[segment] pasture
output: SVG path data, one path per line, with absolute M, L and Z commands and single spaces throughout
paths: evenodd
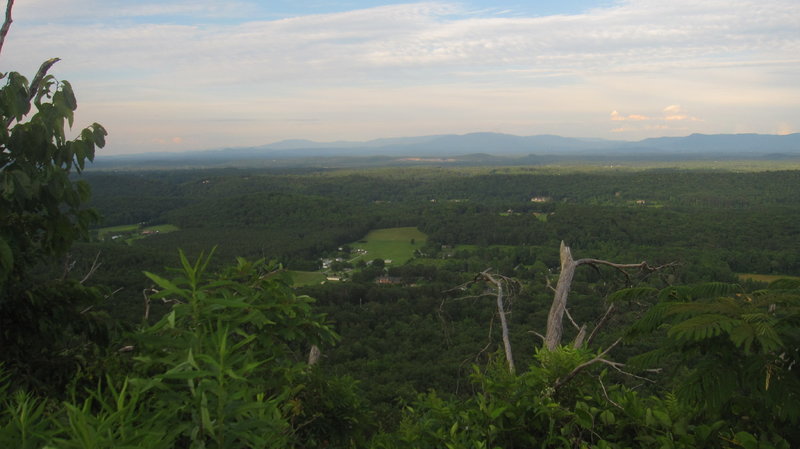
M 761 282 L 770 283 L 780 279 L 787 279 L 800 280 L 800 277 L 795 276 L 781 275 L 753 274 L 755 273 L 742 273 L 737 276 L 742 280 L 751 280 Z
M 140 224 L 129 224 L 96 229 L 96 235 L 99 240 L 117 240 L 113 237 L 116 237 L 130 246 L 136 240 L 142 239 L 154 234 L 174 232 L 180 229 L 176 225 L 166 224 L 148 226 L 144 227 Z
M 295 287 L 320 284 L 326 280 L 326 276 L 322 272 L 316 271 L 296 271 L 290 270 L 288 272 L 292 279 L 293 283 Z
M 386 260 L 391 260 L 392 265 L 402 265 L 412 258 L 415 250 L 421 248 L 427 242 L 427 235 L 423 233 L 414 227 L 403 227 L 399 228 L 393 228 L 379 229 L 371 231 L 362 239 L 349 245 L 353 248 L 362 249 L 367 253 L 352 258 L 351 262 L 356 262 L 359 260 L 370 261 L 378 258 Z

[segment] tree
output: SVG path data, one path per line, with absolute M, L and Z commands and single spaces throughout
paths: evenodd
M 628 275 L 624 270 L 629 269 L 638 269 L 646 273 L 660 270 L 670 265 L 651 267 L 644 261 L 637 264 L 621 264 L 599 259 L 587 258 L 573 259 L 570 248 L 562 240 L 560 248 L 561 267 L 558 282 L 555 288 L 554 295 L 547 321 L 547 332 L 544 339 L 546 348 L 551 351 L 558 347 L 561 343 L 563 332 L 563 317 L 567 309 L 567 301 L 576 268 L 582 265 L 589 265 L 595 267 L 602 265 L 610 266 Z M 579 327 L 579 332 L 573 344 L 577 347 L 583 346 L 586 330 L 586 325 Z M 605 316 L 596 326 L 595 331 L 605 322 Z M 611 308 L 607 311 L 606 316 L 611 312 Z
M 736 284 L 710 283 L 693 286 L 669 287 L 660 291 L 653 289 L 629 289 L 618 292 L 618 296 L 639 297 L 656 296 L 659 302 L 644 315 L 631 330 L 632 338 L 664 331 L 667 337 L 659 348 L 637 357 L 637 363 L 645 365 L 677 363 L 687 369 L 672 376 L 678 398 L 697 406 L 710 418 L 722 417 L 728 422 L 755 433 L 784 435 L 796 443 L 800 441 L 797 425 L 800 421 L 800 378 L 796 373 L 800 352 L 800 280 L 781 279 L 773 282 L 765 289 L 747 292 Z
M 82 287 L 82 283 L 64 280 L 43 282 L 32 275 L 34 264 L 51 261 L 65 254 L 75 240 L 88 234 L 89 227 L 98 217 L 96 212 L 85 207 L 91 193 L 87 183 L 69 179 L 72 173 L 82 171 L 87 161 L 93 161 L 96 147 L 104 147 L 106 132 L 97 122 L 82 130 L 76 138 L 68 140 L 66 130 L 72 127 L 77 103 L 71 85 L 47 73 L 59 59 L 53 57 L 42 64 L 30 82 L 18 72 L 0 73 L 0 80 L 6 80 L 0 92 L 0 230 L 0 344 L 4 349 L 0 358 L 12 367 L 28 364 L 22 359 L 52 362 L 55 354 L 64 354 L 62 345 L 71 340 L 62 334 L 66 331 L 100 335 L 99 328 L 87 322 L 88 311 L 81 313 L 77 308 L 83 300 L 97 298 L 97 292 Z M 4 23 L 0 31 L 0 51 L 11 25 L 13 0 L 8 0 Z

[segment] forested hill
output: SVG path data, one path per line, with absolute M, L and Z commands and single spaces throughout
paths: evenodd
M 18 383 L 52 396 L 51 409 L 70 397 L 84 397 L 86 408 L 65 408 L 59 421 L 34 421 L 46 437 L 67 439 L 86 426 L 111 426 L 126 434 L 108 436 L 109 441 L 160 441 L 170 447 L 197 440 L 254 441 L 266 435 L 280 447 L 375 447 L 500 447 L 622 447 L 731 448 L 733 440 L 784 449 L 799 442 L 796 361 L 800 263 L 800 170 L 754 171 L 542 166 L 449 168 L 438 166 L 355 169 L 216 169 L 83 172 L 94 194 L 89 202 L 102 216 L 87 240 L 73 243 L 66 258 L 47 258 L 30 273 L 37 293 L 53 301 L 78 292 L 95 302 L 74 308 L 72 326 L 57 338 L 37 339 L 36 349 L 51 356 L 13 362 Z M 573 273 L 562 344 L 550 349 L 542 345 L 564 256 L 562 240 L 586 267 Z M 313 344 L 323 352 L 314 368 L 305 362 Z M 618 269 L 586 260 L 620 262 L 631 268 Z M 62 309 L 48 309 L 47 317 L 65 316 Z M 83 422 L 69 428 L 67 414 Z M 374 235 L 390 236 L 392 241 L 371 241 Z M 0 436 L 17 434 L 5 426 Z M 511 350 L 516 369 L 508 369 Z M 56 348 L 41 342 L 62 341 Z
M 548 135 L 522 136 L 494 133 L 474 133 L 463 135 L 442 135 L 373 140 L 365 142 L 316 142 L 305 140 L 289 140 L 251 148 L 233 148 L 177 153 L 147 153 L 125 156 L 99 155 L 96 168 L 144 166 L 157 167 L 217 166 L 233 165 L 243 167 L 250 166 L 318 165 L 337 166 L 348 165 L 355 166 L 397 164 L 407 165 L 442 158 L 451 165 L 501 164 L 518 165 L 576 160 L 615 161 L 659 160 L 666 161 L 686 160 L 741 159 L 777 160 L 800 158 L 800 134 L 781 135 L 735 134 L 708 135 L 694 134 L 684 137 L 649 138 L 637 142 L 596 139 L 582 139 Z

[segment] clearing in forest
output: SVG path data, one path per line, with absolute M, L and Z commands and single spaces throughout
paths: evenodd
M 110 227 L 100 228 L 96 230 L 97 238 L 102 241 L 111 241 L 118 240 L 126 243 L 130 246 L 135 241 L 155 234 L 173 232 L 179 230 L 177 226 L 169 224 L 164 224 L 144 227 L 140 224 L 130 224 Z
M 781 275 L 753 274 L 755 273 L 742 273 L 737 276 L 743 280 L 750 280 L 769 283 L 781 279 L 787 279 L 800 280 L 800 277 L 795 276 Z
M 322 283 L 326 280 L 326 276 L 322 272 L 316 271 L 302 271 L 290 270 L 289 273 L 292 279 L 293 284 L 295 287 L 311 285 L 316 285 Z
M 423 247 L 427 240 L 427 235 L 418 230 L 416 227 L 401 227 L 399 228 L 389 228 L 370 231 L 363 239 L 353 243 L 350 246 L 355 249 L 362 249 L 366 251 L 366 254 L 362 254 L 352 259 L 352 263 L 361 260 L 370 261 L 376 259 L 390 260 L 392 265 L 398 266 L 403 264 L 412 258 L 415 250 Z

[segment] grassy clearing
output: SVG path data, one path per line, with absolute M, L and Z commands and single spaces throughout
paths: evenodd
M 301 286 L 314 285 L 320 284 L 326 280 L 326 276 L 322 272 L 316 271 L 313 272 L 309 271 L 288 271 L 293 281 L 293 285 L 297 287 Z
M 97 235 L 99 239 L 104 240 L 108 236 L 121 234 L 126 233 L 134 232 L 139 229 L 140 225 L 136 224 L 131 225 L 122 225 L 110 227 L 101 228 L 97 230 Z
M 769 283 L 781 279 L 789 279 L 800 280 L 800 277 L 795 276 L 781 275 L 772 275 L 760 274 L 746 273 L 742 273 L 737 276 L 742 280 L 750 280 Z
M 361 240 L 350 245 L 351 247 L 366 250 L 367 253 L 354 258 L 352 262 L 363 260 L 368 261 L 378 258 L 386 260 L 391 260 L 393 265 L 402 265 L 413 257 L 414 250 L 422 247 L 427 242 L 427 236 L 415 227 L 404 227 L 400 228 L 391 228 L 374 230 L 370 232 Z
M 180 229 L 177 226 L 169 224 L 158 225 L 143 227 L 139 224 L 132 224 L 128 225 L 123 225 L 101 228 L 96 230 L 98 240 L 115 240 L 115 236 L 130 245 L 137 240 L 142 239 L 154 234 L 174 232 Z

